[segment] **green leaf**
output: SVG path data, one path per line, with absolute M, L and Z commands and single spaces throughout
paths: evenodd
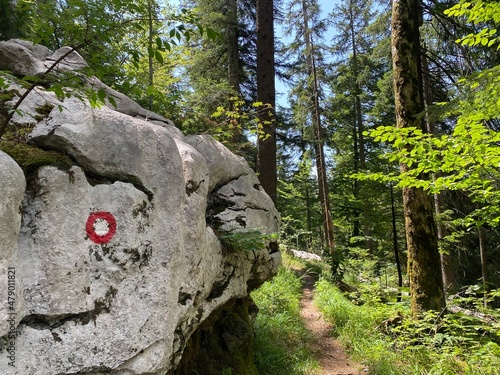
M 154 86 L 148 86 L 146 90 L 147 91 L 147 95 L 149 96 L 154 95 L 156 91 Z
M 65 97 L 65 94 L 61 86 L 57 85 L 54 85 L 52 88 L 57 97 L 60 101 L 63 101 Z
M 108 96 L 108 101 L 112 104 L 115 109 L 117 108 L 117 104 L 115 100 L 112 96 Z
M 214 29 L 210 28 L 207 27 L 206 30 L 207 37 L 212 40 L 216 40 L 219 36 L 219 35 Z
M 105 103 L 106 96 L 106 92 L 102 89 L 99 89 L 97 93 L 98 100 L 103 103 Z
M 164 60 L 162 55 L 160 51 L 156 50 L 155 51 L 155 58 L 159 63 L 163 65 L 164 64 Z
M 161 50 L 163 48 L 163 44 L 161 38 L 159 37 L 157 37 L 155 41 L 157 46 L 157 48 Z

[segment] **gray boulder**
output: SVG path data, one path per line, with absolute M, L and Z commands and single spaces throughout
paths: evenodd
M 34 76 L 39 77 L 44 76 L 44 80 L 54 80 L 65 74 L 77 74 L 84 80 L 89 88 L 96 91 L 103 90 L 107 95 L 106 105 L 116 111 L 167 127 L 174 126 L 173 122 L 158 114 L 143 108 L 133 100 L 106 85 L 95 77 L 85 77 L 80 73 L 88 65 L 78 52 L 69 47 L 63 47 L 54 52 L 45 47 L 26 41 L 18 39 L 12 39 L 7 41 L 0 41 L 0 70 L 10 71 L 17 76 Z M 15 115 L 13 121 L 22 124 L 33 123 L 32 119 L 39 117 L 26 110 L 27 104 L 23 104 L 23 108 L 19 108 L 20 115 Z M 41 100 L 35 96 L 40 95 L 40 90 L 34 90 L 25 101 L 32 100 Z M 15 87 L 18 93 L 18 98 L 26 90 Z M 62 103 L 53 103 L 57 100 L 52 100 L 48 103 L 60 106 Z M 31 111 L 36 110 L 31 105 Z M 50 74 L 45 74 L 51 69 Z
M 45 59 L 51 54 L 49 49 L 43 46 L 35 44 L 31 42 L 17 39 L 12 39 L 12 40 L 0 42 L 0 70 L 7 70 L 18 76 L 37 76 L 43 74 L 46 70 L 44 63 Z
M 25 113 L 34 113 L 35 107 L 52 100 L 56 105 L 41 117 L 37 117 L 29 139 L 33 145 L 45 150 L 54 150 L 70 157 L 74 166 L 62 169 L 48 164 L 30 172 L 27 184 L 20 168 L 11 158 L 0 152 L 0 237 L 0 279 L 6 281 L 9 267 L 15 267 L 15 301 L 12 306 L 3 303 L 0 307 L 0 373 L 5 375 L 102 374 L 174 374 L 189 339 L 213 314 L 236 300 L 247 298 L 249 291 L 274 275 L 280 262 L 280 255 L 273 240 L 266 238 L 253 248 L 242 251 L 228 245 L 220 239 L 221 233 L 260 231 L 263 235 L 278 232 L 279 215 L 248 165 L 212 138 L 206 136 L 186 137 L 161 116 L 144 113 L 136 103 L 133 112 L 124 113 L 111 106 L 92 108 L 87 101 L 72 97 L 60 102 L 40 88 L 35 99 L 23 103 Z M 1 287 L 2 301 L 6 300 L 8 288 Z M 37 47 L 24 47 L 35 55 Z M 127 108 L 129 99 L 125 97 L 122 102 Z
M 19 235 L 21 223 L 21 206 L 23 197 L 25 193 L 26 182 L 22 170 L 13 159 L 6 154 L 0 151 L 0 190 L 2 194 L 0 201 L 0 280 L 3 280 L 3 285 L 0 289 L 0 323 L 0 336 L 5 338 L 8 348 L 15 337 L 14 333 L 21 317 L 19 313 L 22 306 L 22 295 L 17 283 L 21 277 L 17 265 L 17 259 L 18 247 L 17 240 Z

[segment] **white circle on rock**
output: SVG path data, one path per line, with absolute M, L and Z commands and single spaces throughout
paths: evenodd
M 107 234 L 109 232 L 110 226 L 108 221 L 104 219 L 100 218 L 97 218 L 93 224 L 93 226 L 95 233 L 99 236 L 103 236 Z

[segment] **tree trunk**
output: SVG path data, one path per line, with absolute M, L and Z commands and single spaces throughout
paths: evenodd
M 227 0 L 227 34 L 228 56 L 228 77 L 229 85 L 237 95 L 239 92 L 239 62 L 238 39 L 238 27 L 237 4 L 237 0 Z
M 489 292 L 488 281 L 487 267 L 486 256 L 486 248 L 484 234 L 484 230 L 482 226 L 478 227 L 479 246 L 481 263 L 482 279 L 484 298 L 483 296 L 484 307 L 487 308 L 488 306 L 488 290 Z
M 355 145 L 355 173 L 366 170 L 365 144 L 363 132 L 364 132 L 363 116 L 361 102 L 361 94 L 362 92 L 359 80 L 360 73 L 359 70 L 358 47 L 356 36 L 356 32 L 354 23 L 356 15 L 354 14 L 353 1 L 349 1 L 349 29 L 351 42 L 352 56 L 352 71 L 354 82 L 354 87 L 353 87 L 355 103 L 354 109 L 355 115 L 355 134 L 353 134 Z M 366 203 L 363 203 L 364 227 L 364 232 L 365 240 L 360 245 L 364 245 L 372 252 L 374 245 L 371 239 L 371 229 L 368 223 L 368 208 Z M 357 208 L 355 214 L 353 236 L 360 236 L 360 224 L 361 210 Z M 355 184 L 354 195 L 356 202 L 362 201 L 360 195 L 362 182 L 356 180 Z
M 397 302 L 401 302 L 402 298 L 402 293 L 401 289 L 403 286 L 403 282 L 402 269 L 399 255 L 398 242 L 397 234 L 396 215 L 395 207 L 394 190 L 392 183 L 390 186 L 391 202 L 392 223 L 393 235 L 393 247 L 398 277 L 398 284 L 399 290 L 397 298 Z
M 421 189 L 413 188 L 403 188 L 403 199 L 408 257 L 408 273 L 410 284 L 411 308 L 413 316 L 418 317 L 424 310 L 440 310 L 445 307 L 445 303 L 437 238 L 437 233 L 433 215 L 432 198 Z M 392 3 L 392 51 L 394 82 L 396 123 L 399 128 L 414 127 L 426 131 L 422 118 L 418 116 L 424 109 L 423 101 L 420 46 L 419 29 L 419 15 L 421 9 L 417 0 L 399 0 Z M 408 166 L 401 165 L 402 172 L 408 170 Z
M 274 32 L 273 17 L 274 5 L 272 0 L 257 0 L 257 101 L 264 103 L 265 105 L 259 112 L 259 119 L 260 125 L 259 134 L 257 142 L 257 171 L 263 188 L 275 203 L 277 199 L 276 144 L 276 123 L 274 114 L 275 100 L 275 78 L 274 55 Z
M 318 85 L 313 43 L 311 39 L 309 27 L 309 22 L 307 14 L 307 5 L 305 1 L 302 1 L 304 22 L 304 40 L 306 47 L 306 60 L 309 72 L 308 76 L 311 83 L 310 89 L 312 109 L 312 125 L 314 129 L 314 145 L 319 195 L 322 207 L 323 224 L 325 233 L 325 240 L 329 253 L 334 254 L 334 233 L 331 213 L 328 184 L 326 170 L 326 165 L 324 151 L 323 131 L 321 121 L 321 112 L 319 102 L 319 85 Z

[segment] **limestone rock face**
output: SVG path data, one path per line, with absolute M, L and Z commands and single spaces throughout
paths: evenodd
M 12 71 L 13 74 L 20 76 L 37 76 L 43 74 L 46 70 L 44 63 L 45 59 L 51 55 L 51 53 L 49 49 L 43 46 L 34 44 L 32 42 L 15 39 L 13 40 L 0 42 L 0 70 L 7 70 Z
M 83 58 L 69 47 L 63 47 L 53 53 L 46 47 L 27 41 L 16 39 L 0 42 L 0 70 L 10 70 L 14 74 L 18 76 L 41 76 L 57 61 L 61 58 L 61 61 L 55 68 L 53 73 L 59 73 L 77 71 L 88 66 Z
M 21 222 L 21 206 L 23 197 L 25 192 L 26 182 L 22 170 L 13 159 L 6 154 L 0 151 L 0 190 L 2 195 L 0 201 L 0 279 L 5 283 L 0 289 L 0 300 L 2 303 L 0 306 L 0 337 L 6 337 L 8 342 L 12 341 L 12 334 L 19 322 L 18 312 L 22 306 L 18 302 L 20 298 L 20 292 L 17 287 L 16 282 L 20 276 L 16 271 L 18 246 L 17 241 L 19 235 Z
M 75 165 L 62 170 L 48 164 L 25 176 L 12 158 L 0 151 L 0 280 L 4 283 L 0 288 L 0 374 L 11 375 L 119 374 L 123 375 L 172 373 L 180 362 L 187 342 L 200 325 L 224 305 L 247 296 L 249 291 L 271 277 L 277 270 L 281 258 L 276 243 L 267 239 L 244 251 L 228 245 L 219 236 L 259 231 L 262 235 L 278 232 L 279 215 L 245 161 L 208 136 L 185 137 L 164 117 L 149 113 L 134 102 L 130 114 L 107 106 L 92 108 L 87 101 L 72 97 L 61 102 L 41 88 L 22 107 L 25 114 L 39 113 L 23 123 L 27 115 L 14 119 L 17 125 L 35 126 L 28 137 L 33 145 L 46 150 L 54 150 L 69 156 Z M 19 46 L 27 60 L 15 75 L 36 75 L 53 53 L 38 46 L 20 41 L 9 42 Z M 60 70 L 77 69 L 84 64 L 77 56 L 66 62 Z M 0 42 L 0 69 L 12 68 L 9 59 Z M 42 116 L 35 108 L 51 104 Z

